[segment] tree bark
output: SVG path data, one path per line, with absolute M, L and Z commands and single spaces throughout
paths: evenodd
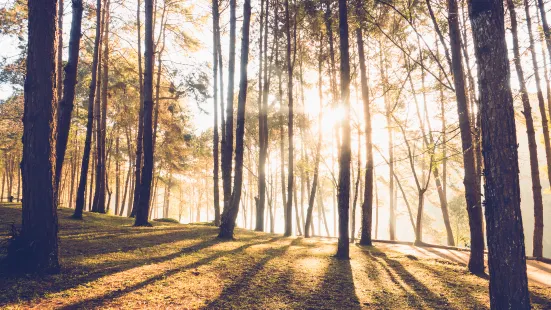
M 91 74 L 91 80 L 89 88 L 88 101 L 88 116 L 86 128 L 86 134 L 82 160 L 81 167 L 81 172 L 77 194 L 74 215 L 73 213 L 73 218 L 78 219 L 82 219 L 82 214 L 84 209 L 86 184 L 88 176 L 89 164 L 92 138 L 95 94 L 96 94 L 98 62 L 99 54 L 99 46 L 101 38 L 101 0 L 97 0 L 96 9 L 96 36 L 94 42 L 94 47 Z
M 144 81 L 144 116 L 143 120 L 144 124 L 143 141 L 143 149 L 144 161 L 141 174 L 140 194 L 138 198 L 138 202 L 134 226 L 149 226 L 148 217 L 149 213 L 154 160 L 153 155 L 153 126 L 152 122 L 153 104 L 153 71 L 154 57 L 153 34 L 153 0 L 145 0 L 145 51 L 144 56 L 145 60 Z
M 57 111 L 57 126 L 56 145 L 55 188 L 59 187 L 69 134 L 71 121 L 71 116 L 74 105 L 75 93 L 75 89 L 77 81 L 77 70 L 79 57 L 82 17 L 83 9 L 82 0 L 72 0 L 72 20 L 69 43 L 69 56 L 68 61 L 64 68 L 65 74 L 62 99 L 58 102 Z M 60 0 L 59 9 L 62 13 L 63 0 Z M 61 55 L 58 53 L 58 66 L 59 64 Z M 61 35 L 59 38 L 59 44 L 62 45 Z M 60 82 L 61 74 L 59 74 L 58 83 Z M 62 19 L 60 14 L 59 18 L 60 24 Z M 58 92 L 58 97 L 62 94 Z
M 538 67 L 531 21 L 530 10 L 529 5 L 527 0 L 525 0 L 524 5 L 527 27 L 528 25 L 528 30 L 532 62 L 536 83 L 537 91 L 537 95 L 544 139 L 548 179 L 551 185 L 551 148 L 547 114 L 545 108 L 545 103 L 541 87 L 541 79 L 539 73 Z M 538 205 L 534 204 L 534 210 L 535 222 L 533 244 L 533 257 L 543 257 L 543 204 Z M 540 184 L 539 195 L 539 199 L 541 199 L 541 186 Z M 534 145 L 535 149 L 537 152 L 537 145 Z M 539 171 L 533 171 L 537 172 L 539 180 Z M 537 165 L 537 157 L 535 163 Z M 536 195 L 534 191 L 532 195 Z
M 18 240 L 9 245 L 7 261 L 14 268 L 23 272 L 39 272 L 50 273 L 59 271 L 58 250 L 58 225 L 52 162 L 53 152 L 50 142 L 53 137 L 54 128 L 52 128 L 56 98 L 55 80 L 56 74 L 56 0 L 46 0 L 40 1 L 30 0 L 28 4 L 28 43 L 24 92 L 23 137 L 23 152 L 21 165 L 23 184 L 22 227 Z
M 474 44 L 478 67 L 482 128 L 482 142 L 485 172 L 485 198 L 488 247 L 488 257 L 490 276 L 490 304 L 492 309 L 530 309 L 530 300 L 527 281 L 524 239 L 520 201 L 519 171 L 516 132 L 514 117 L 513 100 L 509 83 L 510 75 L 505 36 L 503 2 L 498 0 L 471 1 L 469 3 L 469 14 L 473 31 Z
M 457 107 L 461 137 L 463 154 L 465 195 L 469 220 L 471 244 L 471 249 L 468 267 L 469 271 L 476 274 L 484 272 L 484 239 L 482 213 L 482 209 L 480 203 L 480 186 L 475 163 L 473 139 L 471 132 L 471 122 L 469 118 L 469 110 L 465 88 L 465 78 L 462 64 L 461 53 L 461 41 L 459 29 L 458 13 L 458 9 L 456 0 L 448 0 L 448 16 L 450 43 L 450 47 L 452 58 L 452 70 L 454 77 L 454 86 L 456 95 Z
M 222 220 L 218 237 L 222 239 L 233 239 L 235 223 L 239 209 L 239 205 L 241 197 L 243 178 L 243 166 L 244 144 L 245 110 L 248 81 L 247 78 L 247 69 L 249 53 L 249 37 L 251 9 L 250 0 L 245 0 L 243 12 L 243 29 L 241 47 L 240 80 L 238 102 L 238 109 L 236 127 L 236 143 L 235 170 L 233 192 L 231 196 L 231 202 L 227 208 L 225 207 L 222 216 Z
M 218 85 L 217 81 L 218 77 L 218 45 L 219 13 L 219 7 L 218 0 L 213 0 L 212 3 L 213 25 L 213 88 L 214 110 L 213 154 L 214 165 L 213 170 L 213 193 L 215 216 L 214 222 L 216 226 L 220 226 L 220 212 L 219 189 L 219 144 L 218 121 Z
M 351 164 L 350 109 L 349 97 L 350 93 L 349 87 L 350 81 L 349 50 L 348 34 L 347 5 L 346 0 L 339 0 L 339 26 L 340 48 L 340 66 L 341 106 L 344 111 L 342 126 L 342 142 L 340 146 L 339 167 L 338 197 L 339 235 L 337 251 L 336 257 L 342 259 L 349 259 L 349 236 L 348 232 L 349 216 L 350 194 L 350 168 Z

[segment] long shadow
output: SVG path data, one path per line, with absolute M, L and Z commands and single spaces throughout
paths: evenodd
M 466 266 L 467 264 L 466 262 L 461 259 L 458 258 L 450 253 L 443 253 L 437 250 L 429 248 L 425 248 L 423 249 L 438 256 L 446 260 L 454 263 Z
M 304 308 L 309 309 L 361 309 L 359 300 L 355 292 L 355 287 L 351 269 L 350 260 L 342 260 L 331 257 L 328 267 L 319 289 L 312 293 Z
M 218 297 L 203 308 L 206 309 L 224 309 L 234 307 L 236 303 L 244 293 L 248 293 L 251 288 L 251 283 L 256 275 L 261 271 L 262 271 L 268 262 L 276 257 L 283 255 L 290 247 L 298 243 L 298 239 L 294 239 L 291 243 L 283 247 L 265 250 L 268 254 L 244 272 L 228 286 L 226 286 Z
M 94 298 L 88 299 L 60 308 L 61 309 L 76 309 L 96 307 L 103 305 L 109 301 L 129 293 L 135 291 L 180 272 L 197 268 L 202 265 L 207 264 L 222 256 L 237 254 L 254 245 L 265 244 L 277 241 L 280 237 L 276 237 L 263 242 L 248 244 L 243 245 L 237 248 L 232 250 L 219 252 L 189 264 L 183 266 L 179 266 L 168 270 L 158 275 L 151 277 L 146 280 L 127 287 L 121 290 L 112 291 L 106 294 Z
M 52 280 L 52 276 L 45 276 L 35 279 L 30 282 L 25 281 L 27 278 L 4 278 L 0 277 L 0 290 L 5 293 L 0 299 L 0 308 L 12 302 L 18 301 L 27 301 L 36 298 L 36 293 L 43 295 L 60 292 L 81 285 L 92 282 L 102 277 L 121 272 L 140 266 L 161 263 L 189 253 L 197 251 L 211 246 L 219 242 L 217 239 L 213 239 L 187 247 L 175 252 L 161 257 L 109 262 L 99 265 L 95 265 L 88 267 L 84 266 L 81 268 L 64 269 L 60 279 Z M 45 287 L 44 283 L 51 284 Z
M 446 297 L 438 295 L 433 292 L 426 286 L 412 275 L 399 261 L 389 258 L 385 253 L 381 252 L 381 254 L 377 256 L 387 264 L 407 285 L 414 290 L 418 297 L 419 297 L 424 301 L 431 304 L 431 306 L 435 306 L 438 308 L 445 308 L 449 306 L 450 302 Z
M 385 256 L 387 255 L 376 249 L 372 251 L 368 251 L 362 250 L 361 252 L 365 255 L 369 257 L 371 261 L 375 262 L 380 265 L 380 266 L 385 272 L 391 281 L 402 290 L 406 297 L 409 305 L 415 309 L 419 309 L 423 308 L 422 304 L 420 301 L 421 297 L 414 294 L 410 293 L 407 289 L 399 280 L 390 269 L 387 264 L 384 263 L 379 257 Z

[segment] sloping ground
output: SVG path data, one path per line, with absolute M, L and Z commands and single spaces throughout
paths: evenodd
M 275 235 L 238 230 L 238 241 L 220 242 L 215 239 L 217 229 L 211 226 L 199 225 L 157 224 L 150 228 L 133 228 L 129 219 L 87 213 L 84 221 L 68 220 L 71 210 L 61 209 L 59 214 L 60 222 L 60 252 L 63 269 L 61 274 L 39 278 L 0 278 L 0 308 L 72 309 L 83 308 L 197 308 L 274 309 L 284 308 L 317 309 L 424 309 L 488 309 L 488 280 L 467 273 L 463 264 L 452 259 L 413 252 L 383 244 L 367 248 L 351 246 L 351 261 L 337 260 L 331 257 L 336 247 L 334 241 L 315 239 L 285 238 Z M 532 301 L 535 309 L 551 309 L 551 288 L 541 283 L 531 282 Z M 19 221 L 20 209 L 12 206 L 0 208 L 0 240 L 6 240 L 9 223 Z

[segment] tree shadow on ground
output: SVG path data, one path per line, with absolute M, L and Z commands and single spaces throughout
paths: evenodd
M 324 275 L 319 289 L 313 292 L 306 302 L 303 308 L 308 309 L 361 309 L 359 300 L 356 294 L 350 261 L 345 259 L 338 259 L 331 256 L 325 275 Z
M 140 289 L 178 273 L 198 268 L 200 266 L 208 264 L 223 256 L 227 256 L 239 253 L 254 245 L 265 244 L 274 242 L 280 239 L 279 236 L 266 241 L 248 244 L 243 245 L 237 248 L 227 251 L 216 252 L 215 254 L 198 260 L 198 261 L 181 266 L 177 266 L 149 278 L 144 281 L 128 286 L 123 289 L 116 290 L 100 296 L 93 298 L 80 301 L 80 302 L 65 306 L 60 309 L 79 309 L 84 308 L 99 307 L 110 302 L 110 301 L 124 295 Z
M 77 221 L 64 218 L 73 211 L 69 209 L 59 209 L 60 219 L 60 254 L 63 266 L 60 274 L 54 275 L 9 277 L 0 273 L 0 308 L 16 301 L 29 301 L 50 294 L 64 291 L 81 285 L 85 285 L 103 277 L 146 265 L 162 263 L 184 255 L 206 249 L 220 242 L 215 236 L 216 228 L 207 226 L 163 225 L 151 228 L 134 228 L 128 225 L 132 220 L 126 218 L 114 217 L 108 219 L 109 223 L 113 220 L 117 224 L 105 225 L 105 215 L 87 214 L 85 221 Z M 4 223 L 20 223 L 21 210 L 17 208 L 0 208 L 0 217 Z M 273 236 L 267 235 L 261 236 L 244 232 L 240 240 L 247 242 L 254 241 L 260 243 Z M 7 236 L 8 225 L 0 227 L 0 238 Z M 97 262 L 90 262 L 89 258 L 95 255 L 103 259 Z M 142 251 L 159 251 L 154 255 L 141 255 Z M 120 257 L 121 253 L 130 253 L 128 257 L 137 257 L 130 259 L 125 259 L 124 255 Z M 103 225 L 97 226 L 100 222 L 103 216 Z M 67 240 L 66 235 L 73 238 Z M 178 243 L 184 243 L 182 248 Z M 139 253 L 131 253 L 133 251 L 139 251 Z M 94 230 L 98 236 L 93 235 Z

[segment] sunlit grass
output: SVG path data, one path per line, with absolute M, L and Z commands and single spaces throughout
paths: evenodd
M 305 308 L 318 309 L 481 309 L 488 308 L 488 280 L 469 274 L 464 265 L 445 259 L 428 258 L 423 250 L 404 253 L 387 248 L 351 246 L 351 261 L 337 260 L 332 257 L 336 246 L 333 240 L 286 238 L 276 235 L 239 230 L 235 241 L 221 242 L 216 239 L 217 228 L 206 225 L 184 225 L 155 222 L 151 228 L 133 228 L 131 219 L 86 213 L 84 221 L 69 220 L 70 210 L 60 208 L 60 253 L 63 269 L 60 275 L 40 277 L 0 278 L 0 308 L 143 308 L 170 308 L 301 309 Z M 19 222 L 20 209 L 14 205 L 0 208 L 1 229 L 0 240 L 7 238 L 8 223 Z M 550 287 L 531 285 L 533 308 L 546 309 L 551 305 L 551 291 Z

